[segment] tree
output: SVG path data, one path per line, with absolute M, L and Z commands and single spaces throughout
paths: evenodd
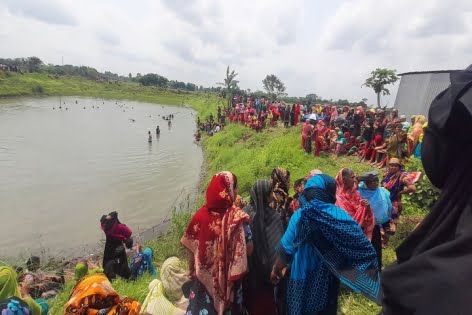
M 42 60 L 37 57 L 33 56 L 28 58 L 27 57 L 26 64 L 27 62 L 28 71 L 31 72 L 38 72 L 43 64 Z
M 130 72 L 128 76 L 130 80 L 131 78 L 132 80 L 132 74 Z
M 396 70 L 392 69 L 386 69 L 378 68 L 371 72 L 371 77 L 367 78 L 365 82 L 362 86 L 366 86 L 372 88 L 377 95 L 377 107 L 380 108 L 380 94 L 385 95 L 390 95 L 390 92 L 385 86 L 389 84 L 394 84 L 398 80 L 398 76 L 396 74 Z
M 276 99 L 282 96 L 286 96 L 285 90 L 286 90 L 285 86 L 281 80 L 276 76 L 273 74 L 271 74 L 266 76 L 267 77 L 263 80 L 262 80 L 264 88 L 267 92 L 272 100 Z
M 318 100 L 320 98 L 317 94 L 313 93 L 309 94 L 308 93 L 305 97 L 304 103 L 305 102 L 307 104 L 315 104 Z
M 226 91 L 226 96 L 228 100 L 228 107 L 230 107 L 233 95 L 233 92 L 238 89 L 239 89 L 238 85 L 239 81 L 235 79 L 238 74 L 239 73 L 235 73 L 235 69 L 230 72 L 230 68 L 228 65 L 226 73 L 226 77 L 223 82 L 218 82 L 217 84 L 225 87 Z
M 367 98 L 363 98 L 358 104 L 364 107 L 368 106 L 367 105 L 367 100 L 368 100 Z
M 196 85 L 192 83 L 186 83 L 185 88 L 186 90 L 191 91 L 195 91 L 196 87 Z
M 168 83 L 168 79 L 164 77 L 157 74 L 150 73 L 145 75 L 138 78 L 138 82 L 146 86 L 153 86 L 166 87 Z

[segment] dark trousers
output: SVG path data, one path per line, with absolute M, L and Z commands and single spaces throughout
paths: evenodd
M 382 266 L 382 241 L 381 232 L 382 226 L 376 224 L 373 231 L 372 238 L 371 242 L 376 252 L 377 256 L 379 269 L 381 270 Z
M 377 254 L 377 259 L 379 266 L 379 270 L 382 270 L 382 232 L 381 234 L 382 229 L 388 230 L 389 226 L 389 222 L 388 222 L 381 225 L 380 224 L 376 224 L 372 233 L 372 246 L 374 247 L 375 251 Z

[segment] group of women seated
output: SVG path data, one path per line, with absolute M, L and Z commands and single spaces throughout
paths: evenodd
M 18 310 L 26 314 L 42 315 L 46 315 L 48 311 L 48 307 L 47 300 L 54 298 L 64 287 L 65 280 L 61 270 L 56 274 L 50 274 L 42 270 L 40 264 L 40 258 L 37 256 L 31 256 L 26 262 L 26 268 L 19 266 L 14 267 L 6 266 L 0 266 L 0 308 L 1 314 L 9 315 L 10 313 L 16 315 Z
M 398 111 L 394 108 L 388 117 L 383 110 L 370 110 L 365 113 L 362 107 L 353 108 L 345 107 L 341 115 L 337 115 L 337 108 L 328 106 L 323 110 L 334 114 L 330 116 L 319 116 L 318 120 L 307 119 L 302 126 L 302 148 L 309 153 L 313 142 L 315 149 L 314 156 L 319 156 L 322 151 L 337 155 L 358 155 L 361 160 L 382 169 L 392 157 L 400 160 L 414 156 L 420 159 L 424 130 L 427 126 L 426 118 L 421 115 L 411 116 L 411 123 L 406 121 L 405 115 L 398 117 Z

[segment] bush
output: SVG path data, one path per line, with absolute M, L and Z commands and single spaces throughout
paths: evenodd
M 405 165 L 406 171 L 420 171 L 422 174 L 420 178 L 416 183 L 416 187 L 417 189 L 415 193 L 410 195 L 405 195 L 405 201 L 408 205 L 409 202 L 412 206 L 425 210 L 429 210 L 438 199 L 440 191 L 435 187 L 432 184 L 429 179 L 426 175 L 422 165 L 421 160 L 415 158 L 411 158 L 409 162 Z
M 35 94 L 43 94 L 44 92 L 44 88 L 40 85 L 36 85 L 32 87 L 32 92 Z

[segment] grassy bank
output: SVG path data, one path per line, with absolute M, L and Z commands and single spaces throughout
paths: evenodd
M 37 73 L 19 74 L 13 73 L 7 74 L 0 72 L 0 97 L 37 96 L 84 96 L 111 99 L 122 100 L 126 99 L 138 101 L 170 105 L 176 105 L 180 106 L 185 105 L 190 106 L 196 110 L 203 117 L 207 117 L 211 112 L 215 112 L 217 103 L 220 101 L 215 95 L 195 92 L 169 90 L 156 87 L 144 86 L 137 83 L 129 82 L 125 83 L 117 82 L 102 82 L 87 80 L 80 77 L 71 77 L 61 76 L 57 78 L 46 74 Z

